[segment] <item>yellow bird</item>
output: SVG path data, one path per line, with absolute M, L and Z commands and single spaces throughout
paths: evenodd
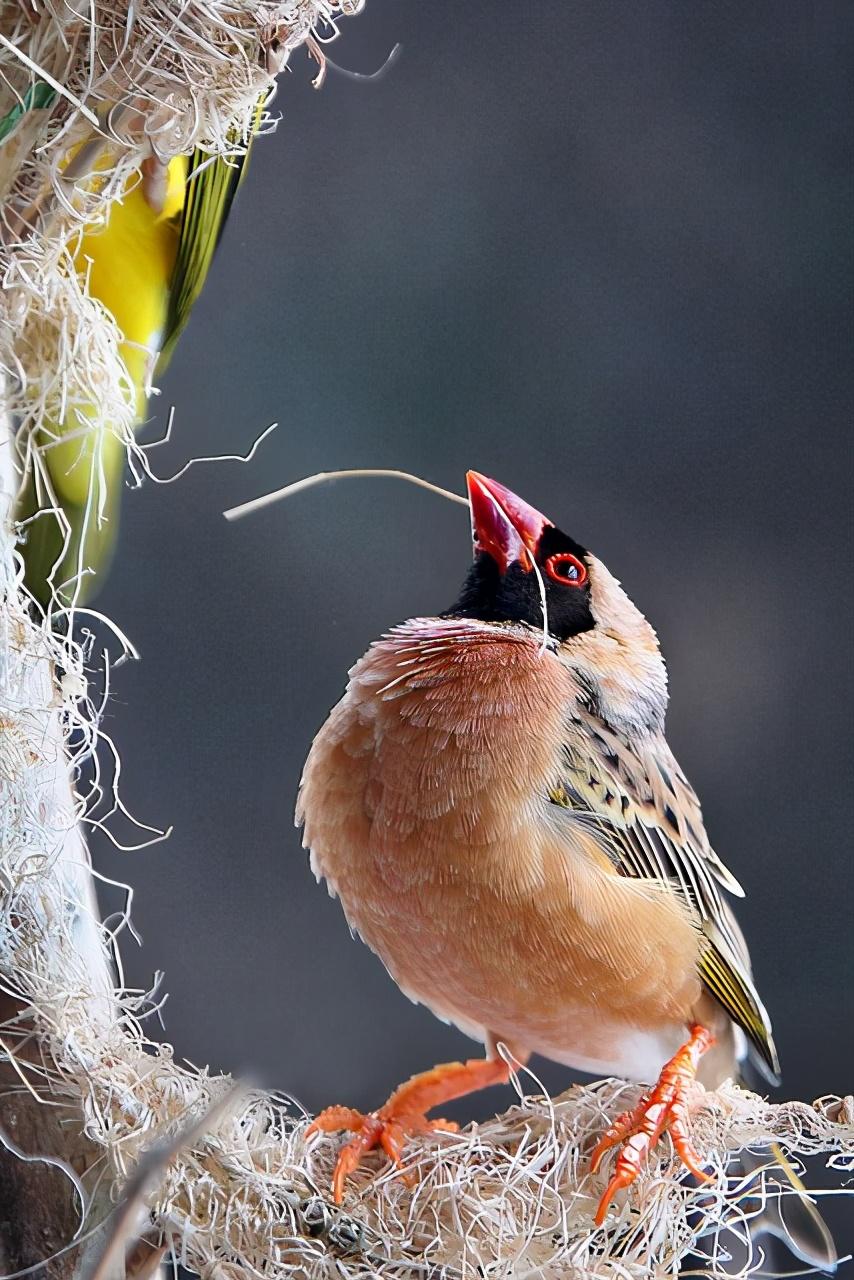
M 119 350 L 135 389 L 137 423 L 145 418 L 150 373 L 163 371 L 204 284 L 245 167 L 246 156 L 212 159 L 199 149 L 190 157 L 175 157 L 165 166 L 149 161 L 141 181 L 134 177 L 111 207 L 105 224 L 85 231 L 74 254 L 75 269 L 88 279 L 88 292 L 112 314 L 123 337 Z M 44 427 L 39 437 L 44 463 L 53 493 L 69 524 L 69 536 L 63 552 L 64 533 L 57 518 L 46 514 L 28 524 L 24 553 L 26 587 L 45 606 L 54 586 L 66 603 L 76 596 L 77 604 L 89 600 L 104 580 L 115 544 L 126 451 L 119 437 L 108 429 L 87 430 L 87 420 L 97 417 L 97 406 L 71 408 L 62 423 Z M 51 501 L 31 476 L 18 506 L 18 519 L 25 520 Z M 263 102 L 259 102 L 249 140 L 260 124 Z

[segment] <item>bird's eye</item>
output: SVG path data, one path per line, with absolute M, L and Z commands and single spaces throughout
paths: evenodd
M 588 576 L 586 566 L 576 557 L 570 553 L 559 553 L 551 556 L 545 563 L 544 567 L 548 576 L 560 584 L 579 587 L 584 584 Z

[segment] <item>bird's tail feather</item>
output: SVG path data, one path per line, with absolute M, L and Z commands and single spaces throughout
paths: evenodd
M 55 587 L 62 603 L 69 604 L 73 598 L 79 606 L 89 601 L 103 582 L 111 562 L 115 546 L 126 453 L 122 440 L 106 431 L 94 433 L 92 442 L 62 442 L 44 452 L 44 464 L 64 520 L 51 513 L 32 519 L 50 500 L 40 491 L 32 471 L 17 502 L 16 519 L 29 522 L 22 551 L 25 568 L 25 584 L 37 601 L 46 607 Z M 61 440 L 64 427 L 54 429 Z M 93 449 L 99 450 L 93 460 Z

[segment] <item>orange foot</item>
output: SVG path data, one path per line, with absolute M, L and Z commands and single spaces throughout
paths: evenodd
M 690 1039 L 663 1067 L 657 1084 L 641 1098 L 636 1107 L 621 1114 L 603 1135 L 592 1154 L 591 1170 L 595 1175 L 606 1152 L 618 1144 L 622 1144 L 613 1175 L 595 1213 L 595 1223 L 600 1226 L 604 1221 L 610 1202 L 617 1191 L 630 1185 L 639 1174 L 642 1162 L 665 1130 L 669 1131 L 678 1154 L 689 1170 L 701 1181 L 708 1181 L 709 1177 L 701 1167 L 701 1159 L 692 1144 L 687 1129 L 687 1091 L 695 1079 L 699 1060 L 715 1040 L 712 1034 L 700 1024 L 690 1027 Z
M 458 1062 L 439 1065 L 412 1078 L 397 1089 L 377 1112 L 366 1114 L 345 1106 L 332 1106 L 320 1113 L 308 1127 L 306 1137 L 318 1132 L 350 1131 L 355 1135 L 340 1151 L 334 1172 L 332 1188 L 335 1204 L 342 1203 L 347 1176 L 357 1169 L 365 1153 L 380 1145 L 397 1168 L 401 1165 L 404 1140 L 412 1135 L 433 1131 L 455 1132 L 459 1126 L 444 1120 L 430 1120 L 426 1113 L 436 1106 L 496 1083 L 506 1083 L 509 1078 L 509 1066 L 503 1060 L 475 1059 L 464 1063 Z

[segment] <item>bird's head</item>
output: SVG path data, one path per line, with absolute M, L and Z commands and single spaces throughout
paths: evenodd
M 594 578 L 591 574 L 591 558 L 586 549 L 556 527 L 551 521 L 506 487 L 472 470 L 466 476 L 471 512 L 474 559 L 457 602 L 450 612 L 492 623 L 514 622 L 542 628 L 544 591 L 549 633 L 560 642 L 590 630 L 597 624 L 593 611 Z
M 517 624 L 539 631 L 543 629 L 543 598 L 548 633 L 560 656 L 587 674 L 593 683 L 601 683 L 603 676 L 623 686 L 626 716 L 637 698 L 655 708 L 655 715 L 642 708 L 644 723 L 656 718 L 666 703 L 666 675 L 654 630 L 601 561 L 513 491 L 477 472 L 467 472 L 475 557 L 457 600 L 446 616 L 473 618 L 491 624 Z

